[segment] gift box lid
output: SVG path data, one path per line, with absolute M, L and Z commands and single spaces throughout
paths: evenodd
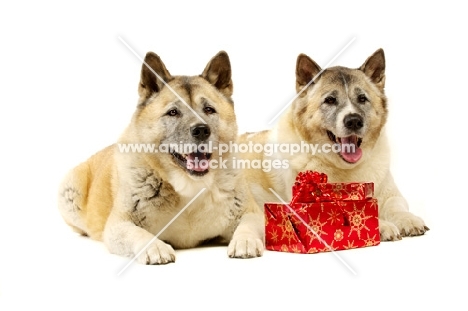
M 292 199 L 291 204 L 298 203 L 321 202 L 338 201 L 336 200 L 347 201 L 356 201 L 367 200 L 373 198 L 374 192 L 374 183 L 370 182 L 333 183 L 328 183 L 328 178 L 326 174 L 313 171 L 306 171 L 298 174 L 295 182 L 292 188 Z

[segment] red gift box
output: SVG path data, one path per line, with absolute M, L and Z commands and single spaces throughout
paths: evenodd
M 378 216 L 378 202 L 373 196 L 373 183 L 327 183 L 327 175 L 320 173 L 308 171 L 298 174 L 293 189 L 293 198 L 290 204 L 272 203 L 265 203 L 265 209 L 266 225 L 265 229 L 266 249 L 277 251 L 301 253 L 311 253 L 331 251 L 378 245 L 380 242 Z

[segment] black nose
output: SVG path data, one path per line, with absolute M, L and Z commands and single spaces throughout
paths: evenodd
M 358 130 L 362 128 L 364 124 L 363 123 L 363 119 L 359 114 L 353 113 L 352 114 L 348 114 L 344 119 L 344 125 L 347 129 L 354 130 Z
M 198 140 L 203 140 L 209 137 L 211 133 L 209 126 L 208 126 L 204 124 L 199 124 L 190 128 L 191 134 L 192 136 Z

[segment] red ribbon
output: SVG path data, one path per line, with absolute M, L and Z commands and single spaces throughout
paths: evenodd
M 304 193 L 310 193 L 311 199 L 314 202 L 320 202 L 320 196 L 323 194 L 316 192 L 320 191 L 317 186 L 317 183 L 327 183 L 328 179 L 327 174 L 314 171 L 307 171 L 303 172 L 299 172 L 296 178 L 296 180 L 293 186 L 293 197 L 290 204 L 294 204 L 300 196 Z

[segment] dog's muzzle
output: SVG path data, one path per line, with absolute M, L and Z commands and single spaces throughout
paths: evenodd
M 191 175 L 196 176 L 203 176 L 209 172 L 209 164 L 211 159 L 212 153 L 210 153 L 206 150 L 199 150 L 197 145 L 197 150 L 185 151 L 189 153 L 179 153 L 175 150 L 171 150 L 171 154 L 173 155 L 175 161 L 184 169 Z M 202 144 L 206 143 L 206 140 L 210 137 L 211 133 L 210 127 L 205 124 L 199 124 L 192 126 L 189 130 L 191 135 L 197 143 L 194 145 Z
M 327 130 L 327 134 L 331 141 L 340 145 L 340 150 L 339 154 L 343 160 L 349 163 L 357 163 L 361 159 L 362 155 L 362 149 L 360 148 L 362 141 L 362 137 L 359 136 L 361 131 L 360 131 L 364 126 L 364 121 L 363 117 L 356 113 L 352 113 L 344 116 L 343 123 L 344 127 L 348 132 L 347 136 L 338 137 L 332 131 Z

